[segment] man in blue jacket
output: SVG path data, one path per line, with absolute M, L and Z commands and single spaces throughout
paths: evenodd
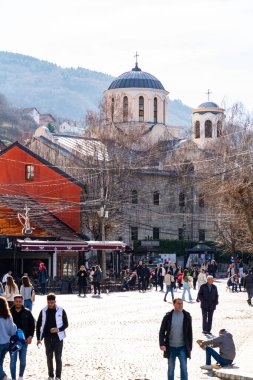
M 213 276 L 208 275 L 210 276 L 207 276 L 207 283 L 206 283 L 202 285 L 201 286 L 199 290 L 197 299 L 199 299 L 201 303 L 202 315 L 202 325 L 203 331 L 201 331 L 205 334 L 210 334 L 211 332 L 213 315 L 214 311 L 215 310 L 218 303 L 218 293 L 217 288 L 213 283 Z

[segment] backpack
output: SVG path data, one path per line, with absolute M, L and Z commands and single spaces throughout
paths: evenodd
M 19 329 L 17 329 L 16 333 L 12 336 L 11 336 L 9 345 L 9 349 L 10 355 L 12 355 L 16 352 L 21 350 L 22 348 L 26 343 L 26 341 L 23 330 Z

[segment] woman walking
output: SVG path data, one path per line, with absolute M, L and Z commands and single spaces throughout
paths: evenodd
M 95 271 L 93 275 L 94 292 L 95 296 L 97 293 L 97 291 L 99 296 L 100 294 L 100 287 L 102 280 L 102 273 L 101 269 L 98 265 L 95 267 Z
M 32 310 L 33 295 L 34 289 L 30 281 L 28 276 L 23 276 L 22 279 L 22 284 L 20 288 L 20 293 L 23 297 L 24 303 L 24 307 L 29 309 L 31 312 Z
M 82 290 L 85 298 L 86 297 L 87 283 L 87 281 L 88 275 L 84 265 L 82 265 L 81 264 L 80 269 L 77 274 L 78 280 L 78 286 L 79 292 L 78 296 L 81 296 Z
M 7 278 L 7 282 L 5 287 L 5 291 L 4 295 L 8 303 L 10 309 L 13 306 L 14 296 L 19 294 L 19 290 L 17 285 L 14 280 L 12 276 L 8 276 Z
M 3 380 L 8 380 L 7 376 L 3 369 L 3 365 L 5 354 L 8 352 L 10 340 L 11 336 L 15 334 L 17 329 L 16 325 L 13 322 L 13 321 L 9 308 L 8 304 L 5 298 L 0 296 L 0 333 L 1 331 L 0 338 L 0 379 Z
M 183 275 L 183 289 L 182 298 L 184 302 L 185 300 L 185 295 L 186 291 L 188 292 L 189 302 L 193 301 L 193 299 L 191 295 L 190 289 L 191 285 L 191 277 L 190 277 L 187 269 L 185 269 Z
M 164 298 L 165 303 L 166 302 L 166 298 L 169 292 L 171 293 L 172 301 L 174 300 L 173 283 L 174 285 L 174 277 L 168 269 L 165 275 L 165 279 L 166 291 Z

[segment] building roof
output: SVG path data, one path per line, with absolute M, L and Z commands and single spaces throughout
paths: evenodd
M 197 107 L 200 108 L 219 108 L 219 107 L 216 103 L 212 102 L 205 102 L 201 104 Z
M 149 88 L 156 89 L 165 90 L 161 82 L 154 76 L 148 73 L 143 71 L 139 68 L 137 62 L 136 65 L 131 71 L 122 74 L 111 83 L 108 89 L 108 90 L 120 88 Z

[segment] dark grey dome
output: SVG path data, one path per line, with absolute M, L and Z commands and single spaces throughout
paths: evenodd
M 135 69 L 134 67 L 131 71 L 122 74 L 112 82 L 108 89 L 108 90 L 112 89 L 123 88 L 130 88 L 134 87 L 139 88 L 151 88 L 156 89 L 165 90 L 162 84 L 157 78 L 150 74 L 142 71 L 141 70 L 136 63 Z
M 200 108 L 219 108 L 219 107 L 216 103 L 212 102 L 206 102 L 201 104 L 197 107 Z

